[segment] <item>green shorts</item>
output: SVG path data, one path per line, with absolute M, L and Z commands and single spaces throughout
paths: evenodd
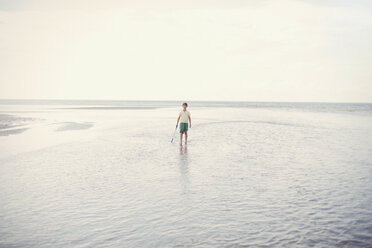
M 188 131 L 188 123 L 180 123 L 180 133 L 183 133 Z

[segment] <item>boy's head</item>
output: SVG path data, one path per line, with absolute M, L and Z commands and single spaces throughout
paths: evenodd
M 186 102 L 182 104 L 183 109 L 184 109 L 185 111 L 188 106 L 188 104 Z

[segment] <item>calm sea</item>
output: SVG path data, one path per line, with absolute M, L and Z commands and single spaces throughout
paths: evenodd
M 4 100 L 0 100 L 0 247 L 220 247 L 372 247 L 372 104 L 352 103 L 201 102 L 189 102 L 193 127 L 189 131 L 189 143 L 181 146 L 176 131 L 175 142 L 171 143 L 182 102 L 172 101 Z

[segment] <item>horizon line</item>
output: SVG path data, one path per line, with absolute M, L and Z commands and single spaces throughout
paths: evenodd
M 77 99 L 55 98 L 0 98 L 0 101 L 20 101 L 24 100 L 29 101 L 125 101 L 132 102 L 136 101 L 149 102 L 184 102 L 186 101 L 184 100 L 145 100 L 137 99 L 139 100 L 111 99 Z M 187 100 L 186 102 L 220 102 L 225 103 L 229 102 L 244 103 L 242 102 L 251 103 L 324 103 L 335 104 L 339 103 L 340 104 L 344 103 L 353 104 L 372 104 L 372 102 L 359 102 L 347 101 L 343 102 L 339 101 L 323 101 L 325 102 L 319 101 L 272 101 L 264 100 L 266 101 L 259 100 L 261 101 L 253 100 Z

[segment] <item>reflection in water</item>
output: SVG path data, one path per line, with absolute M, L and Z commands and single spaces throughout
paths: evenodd
M 182 187 L 183 187 L 183 192 L 184 194 L 188 194 L 189 190 L 189 184 L 190 184 L 188 175 L 189 173 L 189 163 L 188 158 L 187 145 L 183 146 L 181 145 L 180 147 L 179 166 L 181 177 L 180 179 Z
M 180 155 L 185 155 L 183 154 L 187 155 L 187 145 L 184 146 L 180 145 Z

